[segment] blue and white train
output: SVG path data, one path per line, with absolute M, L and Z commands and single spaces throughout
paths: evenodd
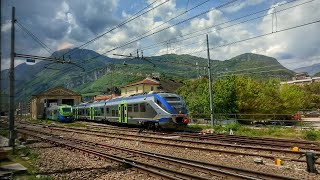
M 176 94 L 170 93 L 160 93 L 150 92 L 150 93 L 141 95 L 137 95 L 126 97 L 120 97 L 114 98 L 107 100 L 99 101 L 91 103 L 84 103 L 77 105 L 73 107 L 75 119 L 79 119 L 97 121 L 103 121 L 111 123 L 118 123 L 122 124 L 135 125 L 155 128 L 159 127 L 169 129 L 176 129 L 180 127 L 185 127 L 189 122 L 188 116 L 188 111 L 185 104 L 180 96 Z

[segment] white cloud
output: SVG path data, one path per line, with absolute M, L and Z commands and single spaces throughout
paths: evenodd
M 239 2 L 233 3 L 222 10 L 229 13 L 231 13 L 237 12 L 249 6 L 253 6 L 261 3 L 265 0 L 243 0 Z

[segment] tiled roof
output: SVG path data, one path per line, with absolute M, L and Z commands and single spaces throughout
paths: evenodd
M 114 97 L 116 97 L 116 95 L 115 95 L 111 94 L 113 95 L 108 95 L 98 96 L 94 97 L 94 99 L 95 101 L 106 100 L 110 99 Z
M 143 80 L 135 83 L 124 86 L 125 87 L 133 86 L 143 84 L 155 85 L 159 85 L 160 83 L 157 81 L 153 79 L 147 78 Z

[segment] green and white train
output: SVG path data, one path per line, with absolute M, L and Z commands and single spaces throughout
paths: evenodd
M 55 105 L 53 106 L 49 106 L 51 107 L 47 108 L 46 114 L 48 119 L 53 120 L 57 120 L 63 122 L 70 122 L 74 120 L 73 109 L 73 107 L 69 105 L 61 105 L 59 106 Z

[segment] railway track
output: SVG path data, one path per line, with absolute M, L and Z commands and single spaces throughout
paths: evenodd
M 296 178 L 266 173 L 258 172 L 250 170 L 215 164 L 202 162 L 155 153 L 116 146 L 107 144 L 95 143 L 78 139 L 61 137 L 46 132 L 24 128 L 18 128 L 18 132 L 25 134 L 41 139 L 41 140 L 65 147 L 71 150 L 75 150 L 99 157 L 126 164 L 140 170 L 163 178 L 174 179 L 224 179 L 228 178 L 233 179 L 250 179 L 254 180 L 259 179 L 294 179 Z
M 229 143 L 246 144 L 277 147 L 284 148 L 291 148 L 296 146 L 302 149 L 320 151 L 319 143 L 310 141 L 300 140 L 294 140 L 275 138 L 250 137 L 244 136 L 233 135 L 215 134 L 208 134 L 186 133 L 165 133 L 153 132 L 147 131 L 146 134 L 159 134 L 164 135 L 179 136 L 185 138 L 197 139 L 201 140 L 229 142 Z M 87 127 L 92 128 L 112 130 L 124 130 L 128 132 L 136 132 L 140 129 L 134 128 L 132 129 L 124 127 L 117 127 L 101 124 L 103 125 L 99 125 L 89 124 L 91 125 L 86 125 Z
M 48 126 L 48 128 L 55 131 L 59 131 L 72 133 L 76 133 L 86 135 L 91 135 L 99 137 L 113 138 L 118 139 L 132 141 L 139 141 L 144 143 L 155 144 L 165 146 L 169 146 L 199 150 L 237 155 L 260 157 L 270 159 L 274 159 L 279 158 L 288 161 L 305 162 L 305 160 L 297 158 L 305 152 L 295 152 L 290 150 L 260 147 L 229 144 L 218 144 L 221 146 L 233 147 L 236 150 L 216 149 L 217 143 L 213 143 L 197 141 L 186 140 L 176 139 L 170 139 L 162 137 L 146 136 L 135 134 L 131 134 L 108 132 L 104 132 L 79 128 L 69 127 L 68 128 L 55 126 Z M 237 150 L 240 148 L 247 150 L 250 150 L 250 152 L 241 152 Z M 42 127 L 44 125 L 28 124 L 32 126 Z M 210 148 L 204 145 L 214 146 L 214 148 Z M 261 151 L 265 152 L 269 151 L 272 152 L 268 154 Z M 251 151 L 253 150 L 257 151 L 254 153 Z M 275 152 L 283 154 L 275 154 Z M 290 153 L 291 157 L 287 157 Z M 320 164 L 319 161 L 315 163 Z

